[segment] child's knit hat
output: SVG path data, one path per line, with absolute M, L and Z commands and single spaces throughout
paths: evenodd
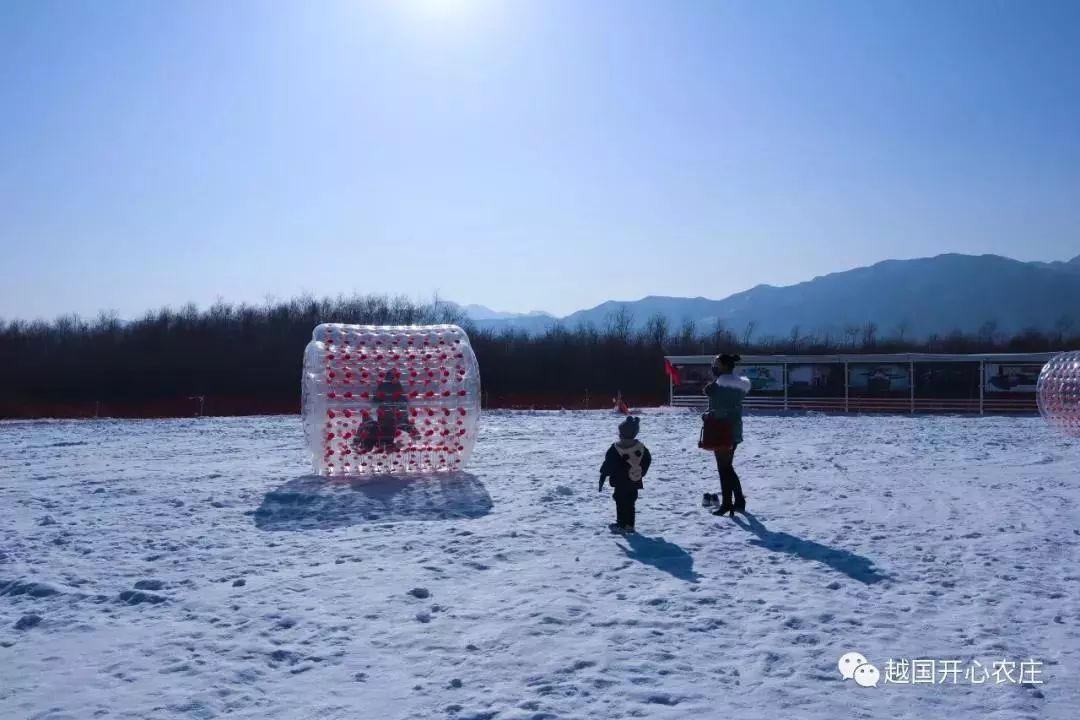
M 639 418 L 634 416 L 628 416 L 624 421 L 619 424 L 618 429 L 620 439 L 634 439 L 638 435 L 640 422 Z

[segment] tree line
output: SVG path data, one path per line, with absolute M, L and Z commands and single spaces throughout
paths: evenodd
M 99 412 L 130 415 L 195 414 L 199 408 L 216 414 L 297 411 L 303 351 L 315 325 L 326 321 L 376 325 L 456 323 L 467 329 L 481 368 L 486 407 L 607 407 L 618 391 L 633 405 L 658 404 L 667 400 L 668 382 L 663 370 L 663 356 L 737 352 L 743 354 L 825 354 L 847 352 L 933 352 L 937 353 L 1030 352 L 1080 348 L 1080 333 L 1065 325 L 1050 333 L 1033 329 L 1006 337 L 990 322 L 973 335 L 959 332 L 913 340 L 903 327 L 884 332 L 874 323 L 847 328 L 837 336 L 801 332 L 796 326 L 787 337 L 755 337 L 753 322 L 736 332 L 719 323 L 706 328 L 688 320 L 674 327 L 660 314 L 639 325 L 626 308 L 614 312 L 602 326 L 587 324 L 570 328 L 557 323 L 541 335 L 476 328 L 454 305 L 438 302 L 418 303 L 403 297 L 357 296 L 332 299 L 305 297 L 258 306 L 218 302 L 203 311 L 191 305 L 154 311 L 137 320 L 123 323 L 115 314 L 103 313 L 92 321 L 69 315 L 50 322 L 0 321 L 0 418 Z

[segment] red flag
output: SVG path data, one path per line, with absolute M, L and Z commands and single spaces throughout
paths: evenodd
M 664 369 L 673 384 L 677 385 L 680 384 L 680 377 L 677 369 L 671 364 L 669 360 L 665 359 L 664 363 L 665 363 Z

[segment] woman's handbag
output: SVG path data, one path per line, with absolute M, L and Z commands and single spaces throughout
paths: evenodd
M 698 444 L 699 448 L 710 451 L 726 451 L 731 449 L 734 444 L 733 439 L 732 426 L 729 421 L 716 418 L 707 412 L 702 417 L 703 423 Z

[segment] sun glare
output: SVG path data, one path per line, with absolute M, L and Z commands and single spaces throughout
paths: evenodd
M 440 20 L 447 20 L 461 17 L 470 11 L 475 5 L 478 0 L 402 0 L 405 4 L 410 5 L 417 14 L 429 19 Z

